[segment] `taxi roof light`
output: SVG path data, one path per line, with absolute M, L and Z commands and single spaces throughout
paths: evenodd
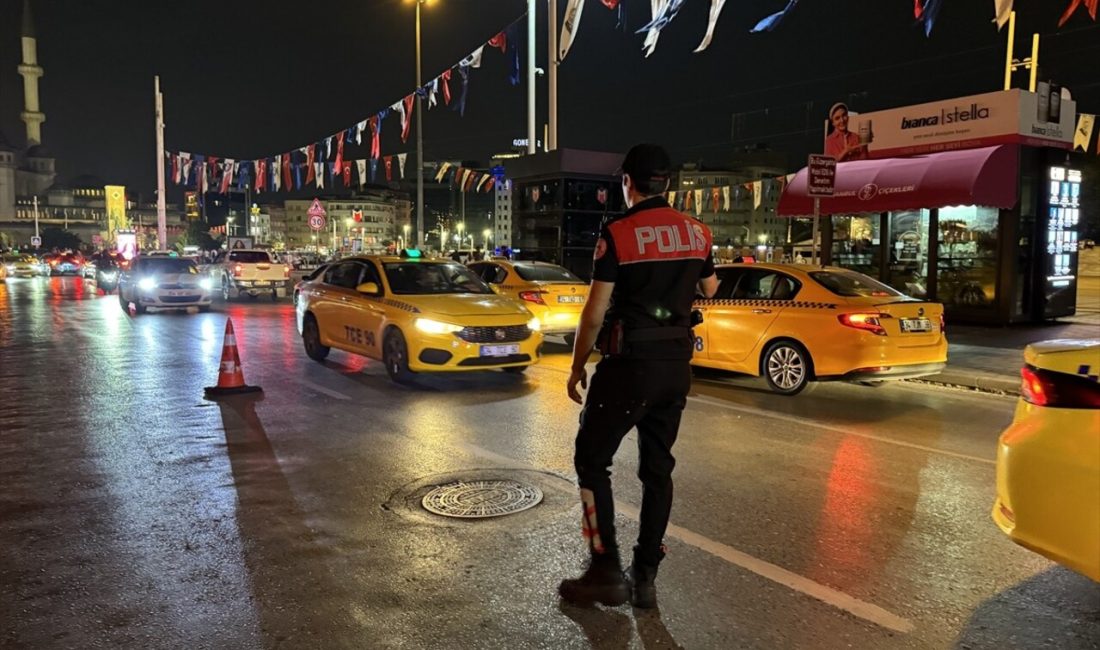
M 418 259 L 423 257 L 423 253 L 419 249 L 411 248 L 401 249 L 400 257 L 406 259 Z

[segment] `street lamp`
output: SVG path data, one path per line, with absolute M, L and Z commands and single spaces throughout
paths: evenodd
M 464 237 L 463 233 L 465 229 L 465 222 L 461 221 L 456 224 L 457 236 L 459 243 L 459 248 L 461 250 Z
M 427 4 L 432 0 L 410 0 L 416 3 L 415 22 L 416 72 L 416 90 L 415 97 L 416 105 L 417 159 L 417 221 L 418 247 L 423 247 L 424 239 L 424 223 L 423 219 L 424 197 L 423 174 L 423 144 L 422 121 L 423 108 L 422 99 L 419 91 L 422 86 L 421 39 L 421 5 Z
M 487 228 L 483 230 L 484 248 L 487 254 L 489 249 L 489 240 L 491 236 L 491 230 Z
M 402 244 L 402 248 L 408 248 L 408 239 L 410 227 L 409 223 L 402 226 L 403 233 Z
M 233 229 L 233 223 L 236 217 L 229 216 L 227 219 L 227 235 L 231 237 L 234 236 L 235 233 Z

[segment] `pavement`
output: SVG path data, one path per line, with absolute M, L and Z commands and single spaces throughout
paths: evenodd
M 1086 276 L 1079 278 L 1078 288 L 1077 313 L 1073 316 L 1046 323 L 1003 327 L 985 327 L 948 324 L 949 354 L 948 366 L 940 375 L 924 378 L 919 381 L 1018 396 L 1020 383 L 1019 372 L 1023 362 L 1023 351 L 1028 344 L 1038 341 L 1063 338 L 1081 339 L 1086 338 L 1100 339 L 1100 276 Z

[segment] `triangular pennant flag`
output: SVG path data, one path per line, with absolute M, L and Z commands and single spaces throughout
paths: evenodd
M 923 23 L 925 36 L 929 38 L 935 22 L 942 7 L 942 0 L 923 0 L 923 5 L 921 9 L 921 15 L 918 20 Z
M 1096 116 L 1090 114 L 1080 113 L 1074 138 L 1074 151 L 1078 148 L 1084 151 L 1088 151 L 1089 145 L 1094 127 Z
M 470 174 L 464 187 L 464 191 L 469 191 L 473 188 L 478 176 L 477 171 L 470 170 Z
M 315 153 L 316 146 L 312 144 L 307 146 L 306 157 L 307 175 L 305 181 L 307 184 L 315 180 Z
M 387 182 L 392 182 L 392 170 L 393 156 L 385 156 L 383 159 L 384 162 L 385 174 Z
M 693 196 L 693 191 L 692 193 L 690 190 L 685 192 L 685 194 L 682 209 L 686 211 L 690 210 Z
M 676 204 L 677 196 L 677 191 L 669 191 L 667 198 L 668 202 L 671 207 L 675 208 Z
M 723 211 L 730 211 L 730 186 L 722 186 L 723 202 Z
M 761 206 L 762 196 L 762 181 L 754 181 L 752 184 L 752 189 L 754 210 L 759 208 Z
M 772 32 L 782 21 L 786 16 L 797 4 L 799 0 L 790 0 L 784 9 L 768 16 L 758 22 L 750 31 L 750 33 Z
M 703 208 L 703 189 L 695 189 L 693 192 L 693 203 L 696 215 L 701 215 Z
M 362 145 L 362 135 L 363 131 L 367 129 L 367 119 L 359 122 L 356 126 L 356 135 L 355 140 L 357 145 Z
M 489 174 L 482 174 L 476 185 L 475 191 L 481 191 L 482 187 L 489 178 Z
M 397 155 L 399 166 L 399 170 L 400 178 L 404 180 L 405 174 L 405 166 L 407 155 L 406 153 L 402 153 Z
M 282 155 L 282 162 L 283 184 L 285 188 L 289 191 L 292 185 L 291 166 L 291 154 L 288 152 Z
M 272 175 L 272 189 L 277 192 L 281 190 L 282 161 L 282 155 L 276 155 L 271 169 Z
M 694 51 L 696 53 L 701 52 L 707 49 L 712 41 L 713 35 L 718 18 L 725 4 L 726 0 L 711 0 L 711 4 L 710 9 L 707 28 L 703 39 Z
M 205 160 L 203 155 L 195 154 L 192 168 L 194 180 L 194 186 L 196 189 L 201 191 L 202 186 L 205 175 Z
M 223 164 L 223 168 L 220 186 L 220 194 L 228 194 L 230 184 L 232 180 L 235 163 L 234 159 L 226 159 Z
M 172 166 L 170 174 L 170 178 L 175 184 L 179 184 L 181 167 L 182 167 L 179 153 L 173 155 L 169 155 Z
M 460 116 L 464 116 L 464 111 L 468 92 L 469 78 L 469 68 L 460 66 L 458 70 L 461 80 L 462 85 L 459 98 L 454 109 L 460 113 Z
M 334 163 L 336 169 L 340 171 L 343 167 L 344 139 L 342 137 L 338 137 L 336 157 Z
M 1002 29 L 1009 20 L 1013 7 L 1013 0 L 994 0 L 994 4 L 995 18 L 992 20 L 997 24 L 998 30 Z
M 517 85 L 521 83 L 520 62 L 520 48 L 519 27 L 518 23 L 514 23 L 506 29 L 508 41 L 510 64 L 510 71 L 509 80 L 512 85 Z
M 457 184 L 460 189 L 464 189 L 466 185 L 469 176 L 472 172 L 468 169 L 461 169 L 461 180 L 458 180 L 458 176 L 456 173 L 456 178 Z
M 355 161 L 357 169 L 359 185 L 361 186 L 366 184 L 367 179 L 367 175 L 366 171 L 367 161 L 364 159 L 359 159 Z
M 370 165 L 370 179 L 371 183 L 374 183 L 376 178 L 378 162 L 378 159 L 373 158 L 369 161 Z
M 347 188 L 351 186 L 352 174 L 352 165 L 351 161 L 345 161 L 342 166 L 341 170 L 341 174 L 343 179 L 344 187 Z
M 584 5 L 584 0 L 568 0 L 559 41 L 559 51 L 558 49 L 559 62 L 564 61 L 573 42 L 582 16 Z
M 502 31 L 488 40 L 487 45 L 494 48 L 498 48 L 503 53 L 505 53 L 507 49 L 507 38 L 506 33 Z
M 380 142 L 381 124 L 384 114 L 380 112 L 375 116 L 369 119 L 372 132 L 371 157 L 372 160 L 377 160 L 380 156 Z
M 408 121 L 405 105 L 403 100 L 401 100 L 388 107 L 392 110 L 396 111 L 399 116 L 399 122 L 403 135 L 407 127 Z
M 713 212 L 717 213 L 719 210 L 719 204 L 720 188 L 714 186 L 711 190 L 711 196 L 713 208 Z
M 495 177 L 490 176 L 484 188 L 484 191 L 487 192 L 491 191 L 496 181 Z
M 1059 20 L 1058 27 L 1062 27 L 1071 17 L 1079 7 L 1084 6 L 1087 10 L 1089 15 L 1094 22 L 1097 16 L 1098 5 L 1100 5 L 1100 0 L 1071 0 L 1069 5 Z
M 415 94 L 410 94 L 404 98 L 403 103 L 404 110 L 402 112 L 403 120 L 401 137 L 402 143 L 406 142 L 409 134 L 415 102 Z
M 674 19 L 683 5 L 685 0 L 653 0 L 652 4 L 653 12 L 653 19 L 634 33 L 640 34 L 644 32 L 648 34 L 642 48 L 646 50 L 646 58 L 654 52 L 660 32 Z
M 299 191 L 303 185 L 302 171 L 302 167 L 305 163 L 301 162 L 297 162 L 292 164 L 294 175 L 294 188 Z
M 324 158 L 328 159 L 332 157 L 333 149 L 332 151 L 333 136 L 329 136 L 324 139 L 325 148 L 326 152 Z
M 261 192 L 266 188 L 267 167 L 267 163 L 266 159 L 261 159 L 257 161 L 257 170 L 255 187 L 257 192 Z
M 324 174 L 323 163 L 315 160 L 313 167 L 313 178 L 316 188 L 324 188 Z
M 340 172 L 335 167 L 334 162 L 327 162 L 326 165 L 328 176 L 328 183 L 330 187 L 335 187 L 335 175 Z
M 441 164 L 435 177 L 436 183 L 441 183 L 447 172 L 452 165 L 448 161 Z
M 447 69 L 437 79 L 442 87 L 443 96 L 445 105 L 449 105 L 451 101 L 451 95 L 449 87 L 449 82 L 452 75 L 452 69 Z
M 429 111 L 433 106 L 437 105 L 437 95 L 439 87 L 439 78 L 437 78 L 428 84 L 428 101 Z
M 459 62 L 459 67 L 479 68 L 481 65 L 483 51 L 485 46 L 483 45 Z

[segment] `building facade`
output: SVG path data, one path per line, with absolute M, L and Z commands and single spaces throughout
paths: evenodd
M 512 249 L 513 212 L 512 207 L 512 181 L 501 177 L 494 186 L 495 207 L 493 217 L 493 221 L 491 229 L 493 233 L 493 244 L 494 248 Z
M 317 232 L 311 228 L 308 213 L 314 199 L 286 199 L 279 219 L 278 230 L 284 233 L 284 247 L 289 250 L 311 249 L 344 250 L 371 253 L 381 253 L 394 246 L 410 230 L 411 202 L 405 194 L 387 190 L 341 197 L 316 197 L 326 212 L 326 228 Z M 273 218 L 272 233 L 276 231 Z

